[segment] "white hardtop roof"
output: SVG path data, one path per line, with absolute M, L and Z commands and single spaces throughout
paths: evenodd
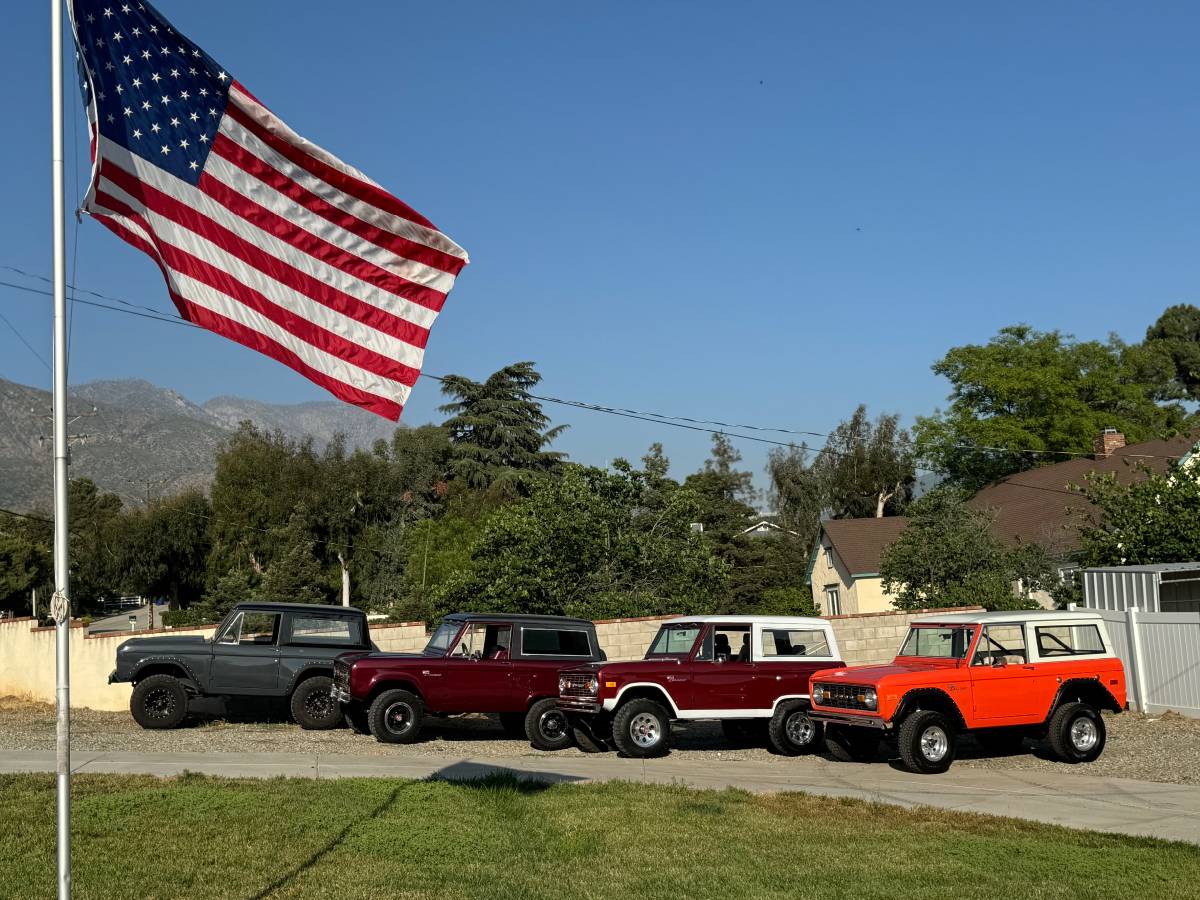
M 1018 610 L 1016 611 L 984 611 L 921 616 L 913 620 L 913 624 L 982 624 L 992 622 L 1067 622 L 1083 620 L 1098 620 L 1102 618 L 1098 612 L 1091 610 L 1062 611 L 1058 610 Z
M 813 628 L 825 627 L 831 624 L 828 620 L 817 617 L 778 616 L 750 615 L 746 616 L 728 615 L 715 615 L 709 616 L 698 615 L 679 617 L 665 620 L 660 624 L 667 625 L 694 623 L 768 625 L 782 625 Z

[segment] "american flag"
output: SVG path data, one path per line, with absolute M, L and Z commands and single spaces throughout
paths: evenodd
M 77 47 L 81 85 L 90 123 L 93 175 L 83 210 L 159 263 L 180 316 L 284 363 L 342 399 L 396 421 L 420 371 L 430 329 L 468 255 L 425 218 L 363 174 L 294 132 L 206 53 L 174 29 L 149 3 L 114 0 L 71 0 L 70 9 Z

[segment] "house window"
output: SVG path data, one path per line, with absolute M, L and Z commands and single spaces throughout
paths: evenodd
M 824 590 L 824 602 L 825 610 L 827 615 L 837 615 L 841 614 L 839 589 L 837 585 L 827 585 Z
M 832 548 L 830 545 L 826 545 L 823 549 L 825 563 L 828 568 L 833 568 L 833 557 Z

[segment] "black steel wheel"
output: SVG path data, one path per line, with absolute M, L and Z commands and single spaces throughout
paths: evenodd
M 131 715 L 140 726 L 147 729 L 169 729 L 179 727 L 187 716 L 189 700 L 187 689 L 178 678 L 164 673 L 150 676 L 138 682 L 134 688 L 130 702 Z

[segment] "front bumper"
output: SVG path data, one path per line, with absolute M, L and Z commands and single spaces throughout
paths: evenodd
M 117 669 L 114 669 L 108 677 L 107 682 L 108 684 L 112 684 L 124 680 L 119 677 Z
M 885 730 L 889 727 L 888 723 L 879 716 L 869 715 L 859 715 L 836 712 L 829 712 L 815 708 L 810 709 L 809 715 L 811 719 L 829 724 Z
M 350 694 L 348 690 L 335 686 L 331 687 L 331 696 L 334 701 L 339 703 L 346 704 L 353 702 Z
M 602 712 L 603 708 L 601 704 L 598 700 L 588 700 L 580 698 L 559 696 L 558 705 L 560 709 L 569 712 L 588 714 L 596 714 Z

